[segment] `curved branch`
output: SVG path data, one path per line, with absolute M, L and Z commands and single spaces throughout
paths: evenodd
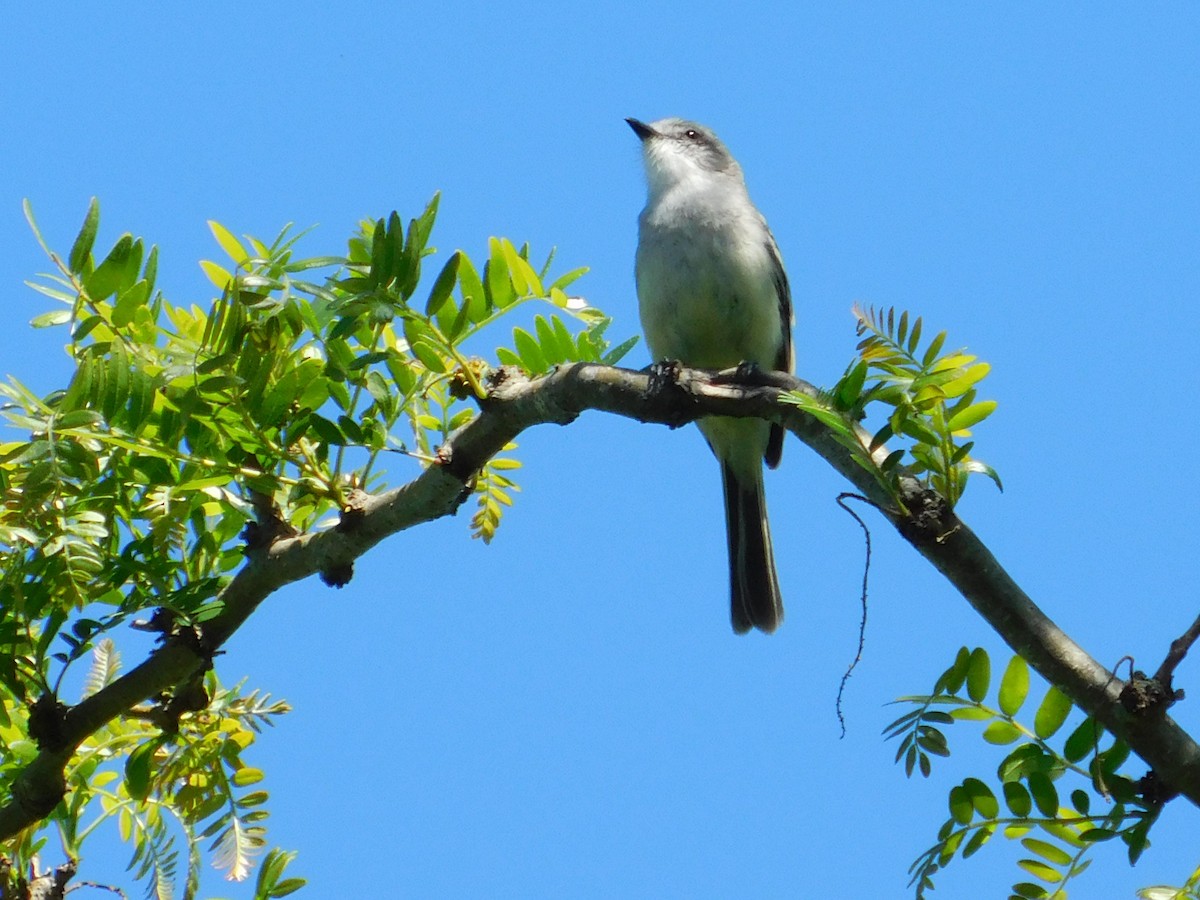
M 22 770 L 0 812 L 0 839 L 6 839 L 48 815 L 65 794 L 64 771 L 74 750 L 105 723 L 205 668 L 213 652 L 227 641 L 265 599 L 282 586 L 320 572 L 347 571 L 355 559 L 392 534 L 454 512 L 469 493 L 468 480 L 522 430 L 543 423 L 567 424 L 585 410 L 601 410 L 641 421 L 679 426 L 702 415 L 759 416 L 781 422 L 879 507 L 904 538 L 941 571 L 1010 646 L 1047 679 L 1124 741 L 1172 787 L 1200 806 L 1200 746 L 1169 717 L 1160 712 L 1134 716 L 1118 702 L 1123 682 L 1080 648 L 1029 599 L 972 531 L 931 491 L 910 480 L 904 483 L 904 512 L 894 508 L 890 496 L 827 427 L 802 410 L 780 401 L 785 390 L 818 394 L 811 385 L 783 373 L 756 373 L 737 383 L 729 375 L 679 368 L 670 380 L 654 374 L 592 364 L 572 364 L 533 380 L 507 369 L 499 371 L 480 415 L 453 435 L 439 452 L 439 461 L 404 486 L 358 500 L 336 529 L 281 539 L 251 557 L 222 593 L 223 612 L 204 625 L 203 645 L 172 639 L 132 670 L 68 711 L 54 748 L 45 748 Z

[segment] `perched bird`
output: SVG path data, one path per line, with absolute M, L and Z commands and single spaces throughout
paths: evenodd
M 695 368 L 722 369 L 749 363 L 764 369 L 792 371 L 792 312 L 790 291 L 778 248 L 764 218 L 750 200 L 740 165 L 710 129 L 680 118 L 666 118 L 647 124 L 631 117 L 626 120 L 641 141 L 648 186 L 648 201 L 640 216 L 636 276 L 641 321 L 650 352 L 656 361 L 675 360 Z M 773 468 L 781 461 L 783 428 L 755 418 L 707 417 L 697 423 L 721 466 L 725 498 L 731 589 L 731 614 L 734 631 L 742 634 L 753 628 L 772 633 L 784 617 L 765 506 L 762 461 Z

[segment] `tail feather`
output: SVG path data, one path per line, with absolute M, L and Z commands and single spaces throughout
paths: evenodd
M 783 618 L 783 607 L 776 574 L 761 475 L 748 485 L 745 480 L 739 480 L 730 466 L 723 462 L 722 473 L 724 487 L 731 582 L 731 614 L 734 631 L 742 634 L 753 628 L 769 633 L 775 631 Z

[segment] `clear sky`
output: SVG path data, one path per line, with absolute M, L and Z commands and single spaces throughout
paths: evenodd
M 1096 657 L 1111 665 L 1127 653 L 1150 671 L 1195 615 L 1197 315 L 1200 274 L 1200 7 L 1186 2 L 1117 7 L 1088 4 L 348 3 L 6 4 L 0 35 L 0 356 L 4 370 L 45 391 L 64 380 L 63 335 L 25 326 L 48 303 L 21 282 L 48 267 L 21 217 L 20 198 L 29 197 L 51 244 L 67 250 L 93 194 L 102 199 L 102 244 L 129 230 L 161 246 L 160 283 L 174 302 L 209 303 L 212 291 L 195 261 L 219 256 L 204 220 L 269 238 L 286 222 L 321 226 L 301 245 L 314 255 L 338 251 L 360 217 L 417 213 L 435 190 L 444 192 L 435 245 L 482 254 L 489 235 L 504 235 L 593 270 L 576 287 L 613 317 L 616 338 L 638 330 L 631 264 L 644 188 L 636 139 L 621 119 L 682 115 L 711 125 L 736 154 L 781 246 L 796 300 L 798 375 L 830 386 L 853 354 L 853 301 L 910 308 L 994 365 L 984 390 L 1001 408 L 977 433 L 977 453 L 1002 473 L 1007 493 L 974 483 L 959 509 L 1036 601 Z M 873 518 L 876 553 L 866 653 L 846 692 L 847 737 L 840 739 L 833 698 L 857 640 L 862 532 L 833 502 L 842 486 L 822 462 L 794 441 L 767 485 L 787 620 L 773 638 L 730 634 L 718 471 L 694 428 L 674 432 L 592 413 L 568 428 L 542 427 L 521 438 L 521 495 L 490 548 L 469 539 L 465 514 L 394 537 L 371 553 L 342 592 L 308 581 L 273 596 L 219 658 L 219 672 L 289 699 L 296 708 L 253 752 L 272 794 L 271 840 L 296 850 L 312 897 L 906 897 L 907 865 L 933 840 L 951 783 L 1000 761 L 965 725 L 951 735 L 956 754 L 927 782 L 907 782 L 880 736 L 895 696 L 926 691 L 963 642 L 1005 657 L 1003 644 L 917 554 Z M 1183 881 L 1195 865 L 1196 810 L 1176 802 L 1133 872 L 1119 847 L 1104 848 L 1072 896 L 1128 898 L 1136 885 Z M 999 841 L 943 874 L 939 897 L 1002 897 L 1019 874 Z M 99 843 L 84 873 L 131 887 L 120 854 Z M 249 897 L 211 875 L 202 896 Z M 1200 722 L 1190 699 L 1174 711 L 1195 732 Z M 1179 680 L 1193 693 L 1191 660 Z

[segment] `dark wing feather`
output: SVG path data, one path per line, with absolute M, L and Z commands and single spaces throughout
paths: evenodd
M 792 338 L 793 312 L 790 288 L 775 239 L 768 230 L 769 239 L 766 243 L 766 248 L 773 264 L 773 278 L 778 300 L 778 308 L 782 334 L 781 341 L 774 365 L 776 370 L 792 373 L 794 363 Z M 776 424 L 771 426 L 768 443 L 763 459 L 769 467 L 774 468 L 780 463 L 782 451 L 784 434 L 782 426 Z

